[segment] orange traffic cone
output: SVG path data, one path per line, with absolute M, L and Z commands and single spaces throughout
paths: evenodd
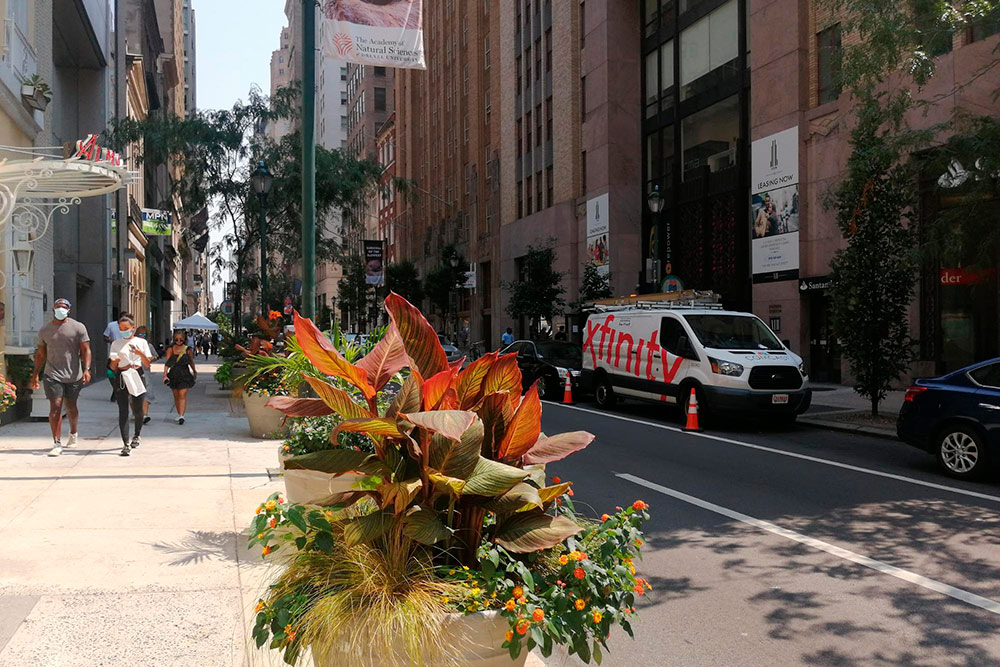
M 573 404 L 572 392 L 571 375 L 568 371 L 564 388 L 564 393 L 563 404 Z
M 698 419 L 698 408 L 696 390 L 692 387 L 688 405 L 686 423 L 684 427 L 684 431 L 701 431 Z

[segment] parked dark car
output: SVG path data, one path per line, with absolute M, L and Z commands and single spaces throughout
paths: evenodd
M 522 383 L 525 391 L 538 379 L 538 390 L 540 398 L 551 400 L 562 400 L 567 374 L 569 374 L 574 392 L 579 386 L 582 363 L 582 347 L 572 343 L 557 341 L 537 341 L 523 340 L 516 341 L 502 351 L 501 354 L 517 353 L 518 365 L 522 374 Z
M 899 438 L 934 455 L 946 473 L 959 478 L 974 478 L 987 474 L 995 463 L 1000 463 L 1000 357 L 935 378 L 918 380 L 906 390 L 904 402 L 896 424 Z

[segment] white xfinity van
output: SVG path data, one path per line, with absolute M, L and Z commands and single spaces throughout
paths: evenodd
M 607 307 L 589 316 L 584 334 L 582 383 L 592 389 L 599 406 L 610 407 L 621 396 L 681 405 L 686 410 L 692 387 L 696 393 L 700 413 L 713 415 L 722 412 L 748 412 L 790 421 L 810 407 L 811 395 L 802 359 L 788 349 L 761 320 L 752 314 L 704 307 L 660 307 L 652 305 L 645 307 Z

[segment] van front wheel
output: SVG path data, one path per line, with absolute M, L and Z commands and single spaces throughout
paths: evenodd
M 599 379 L 595 388 L 595 399 L 599 407 L 606 409 L 614 407 L 617 402 L 617 398 L 615 394 L 612 386 L 607 376 L 603 375 Z

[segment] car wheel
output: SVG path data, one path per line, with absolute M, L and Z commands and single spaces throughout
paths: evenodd
M 545 377 L 538 378 L 537 385 L 538 397 L 542 400 L 550 400 L 554 395 L 554 391 L 552 388 L 550 379 Z
M 954 477 L 968 479 L 980 476 L 988 467 L 986 452 L 982 439 L 976 431 L 968 426 L 954 425 L 941 430 L 937 443 L 937 456 L 939 463 L 946 473 Z
M 614 392 L 613 388 L 607 375 L 602 375 L 597 382 L 595 389 L 595 399 L 599 407 L 607 409 L 615 406 L 617 402 L 617 398 Z

